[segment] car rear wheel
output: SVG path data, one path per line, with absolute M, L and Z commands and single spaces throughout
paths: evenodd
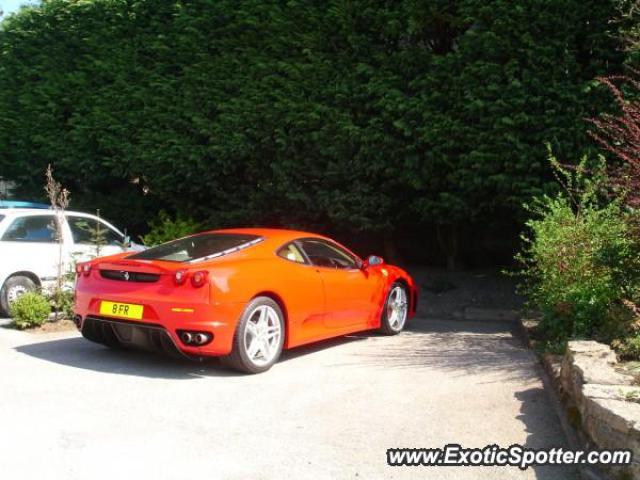
M 9 307 L 10 303 L 16 300 L 20 296 L 25 293 L 36 290 L 37 286 L 35 282 L 28 277 L 20 275 L 16 275 L 7 279 L 0 290 L 0 314 L 9 316 Z
M 406 288 L 403 284 L 396 282 L 392 286 L 389 292 L 383 309 L 380 330 L 384 335 L 395 335 L 401 332 L 405 326 L 408 314 L 408 293 Z
M 272 299 L 268 297 L 256 297 L 246 307 L 238 323 L 234 337 L 232 353 L 222 360 L 229 366 L 241 372 L 250 373 L 259 373 L 268 370 L 278 359 L 282 351 L 284 342 L 284 319 L 282 311 L 278 304 Z

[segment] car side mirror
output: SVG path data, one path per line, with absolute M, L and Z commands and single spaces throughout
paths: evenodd
M 372 255 L 370 255 L 363 263 L 361 268 L 366 269 L 371 266 L 382 265 L 384 262 L 383 258 L 378 256 Z

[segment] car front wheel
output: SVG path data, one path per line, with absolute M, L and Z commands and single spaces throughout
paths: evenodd
M 389 292 L 383 309 L 380 330 L 382 334 L 389 335 L 394 335 L 400 333 L 403 329 L 406 323 L 409 307 L 408 298 L 408 292 L 406 287 L 402 283 L 396 282 L 392 286 Z
M 268 297 L 256 297 L 246 307 L 238 323 L 234 337 L 232 353 L 223 359 L 228 366 L 245 373 L 260 373 L 269 369 L 278 359 L 282 351 L 284 342 L 284 317 L 281 309 L 275 301 Z
M 7 279 L 0 290 L 0 314 L 9 316 L 9 305 L 24 293 L 36 290 L 37 286 L 31 279 L 25 276 L 17 275 Z

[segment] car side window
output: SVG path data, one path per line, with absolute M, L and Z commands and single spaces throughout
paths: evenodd
M 305 239 L 300 242 L 303 250 L 313 265 L 320 267 L 343 269 L 357 269 L 357 260 L 351 254 L 334 244 L 323 240 L 315 239 Z
M 105 245 L 109 245 L 116 246 L 121 244 L 123 240 L 120 235 L 105 224 L 99 220 L 76 216 L 68 216 L 67 218 L 71 231 L 73 239 L 75 244 L 94 245 L 99 242 L 98 239 L 101 238 Z
M 304 258 L 298 247 L 293 242 L 284 246 L 278 250 L 277 255 L 285 259 L 298 263 L 306 263 Z
M 53 215 L 36 215 L 32 216 L 27 216 L 16 218 L 9 226 L 2 237 L 2 241 L 42 243 L 56 243 L 56 237 L 55 219 Z

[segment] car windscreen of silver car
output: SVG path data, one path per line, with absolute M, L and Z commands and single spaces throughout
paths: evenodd
M 128 259 L 137 260 L 158 260 L 180 262 L 187 262 L 195 260 L 212 258 L 233 252 L 252 245 L 262 240 L 262 238 L 255 235 L 223 233 L 204 233 L 172 241 L 129 256 Z

